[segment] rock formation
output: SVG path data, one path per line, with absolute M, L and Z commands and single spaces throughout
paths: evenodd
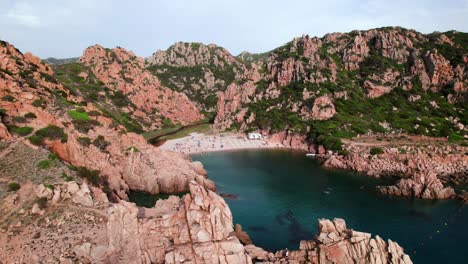
M 2 102 L 1 108 L 7 113 L 4 118 L 11 127 L 23 127 L 26 113 L 35 117 L 29 120 L 27 128 L 32 130 L 27 134 L 36 135 L 28 140 L 19 136 L 18 140 L 23 140 L 27 143 L 37 138 L 34 144 L 49 148 L 63 160 L 77 167 L 82 166 L 92 170 L 99 170 L 100 178 L 119 196 L 125 198 L 128 191 L 132 189 L 154 193 L 167 192 L 179 192 L 188 190 L 188 183 L 194 179 L 209 189 L 214 189 L 214 184 L 206 178 L 206 174 L 200 163 L 192 163 L 185 155 L 164 152 L 148 144 L 142 136 L 126 132 L 126 128 L 116 122 L 112 116 L 105 115 L 93 103 L 83 103 L 86 99 L 77 94 L 72 94 L 53 77 L 53 70 L 31 54 L 24 55 L 7 42 L 0 45 L 0 64 L 2 71 L 0 81 L 0 97 L 10 99 Z M 155 77 L 143 71 L 141 59 L 131 57 L 128 52 L 121 49 L 113 51 L 118 58 L 109 63 L 112 70 L 107 71 L 103 68 L 110 55 L 101 47 L 92 47 L 87 50 L 81 60 L 86 63 L 93 64 L 96 74 L 104 82 L 117 82 L 115 89 L 121 89 L 126 93 L 137 87 L 134 83 L 123 82 L 122 67 L 117 61 L 128 59 L 133 66 L 127 66 L 125 74 L 130 72 L 139 76 L 136 80 L 150 80 L 145 87 L 132 94 L 151 98 L 147 100 L 155 100 L 145 92 L 158 91 L 175 95 L 172 91 L 159 86 Z M 194 116 L 185 107 L 194 108 L 184 95 L 180 95 L 183 101 L 172 101 L 167 98 L 164 102 L 164 107 L 172 105 L 191 117 L 174 120 L 188 122 L 200 117 L 197 109 Z M 54 126 L 53 134 L 42 133 L 40 137 L 34 133 L 40 130 L 47 131 L 50 125 Z M 81 120 L 74 119 L 71 114 L 81 110 Z M 64 101 L 70 101 L 69 106 L 56 107 Z M 4 138 L 8 136 L 7 131 L 1 130 Z M 98 114 L 90 117 L 91 111 Z M 80 108 L 73 103 L 81 104 Z
M 0 236 L 0 257 L 9 264 L 19 259 L 25 262 L 60 263 L 88 262 L 97 263 L 254 263 L 331 263 L 411 263 L 410 258 L 397 243 L 390 240 L 386 242 L 379 237 L 371 238 L 370 234 L 347 229 L 343 219 L 319 220 L 319 233 L 313 241 L 301 241 L 299 250 L 290 252 L 289 257 L 285 259 L 285 250 L 270 253 L 249 243 L 248 235 L 238 226 L 234 229 L 231 212 L 222 198 L 194 182 L 190 182 L 190 193 L 182 197 L 172 196 L 165 200 L 158 200 L 153 208 L 142 208 L 126 201 L 110 204 L 102 191 L 83 183 L 69 182 L 55 185 L 53 190 L 43 185 L 24 185 L 18 192 L 5 197 L 0 209 L 13 212 L 4 216 L 3 220 L 11 223 Z M 26 210 L 21 208 L 32 202 L 33 206 Z M 39 216 L 46 221 L 35 221 L 34 216 Z M 245 246 L 238 239 L 239 234 L 243 239 Z
M 345 156 L 334 154 L 329 156 L 323 164 L 325 167 L 351 170 L 365 173 L 373 177 L 390 176 L 401 176 L 402 178 L 395 186 L 382 186 L 378 188 L 380 192 L 389 195 L 408 196 L 429 199 L 443 199 L 455 197 L 455 192 L 453 188 L 449 187 L 444 187 L 442 181 L 457 184 L 461 183 L 453 179 L 462 178 L 461 182 L 466 182 L 468 175 L 468 159 L 464 153 L 467 151 L 467 147 L 457 146 L 445 146 L 445 147 L 433 145 L 427 146 L 409 146 L 405 145 L 397 147 L 383 147 L 384 153 L 377 155 L 370 154 L 370 146 L 349 145 L 344 148 L 351 154 Z M 413 140 L 418 140 L 415 136 Z
M 132 53 L 122 48 L 116 48 L 111 50 L 95 45 L 86 49 L 79 61 L 89 67 L 99 80 L 110 89 L 120 91 L 127 95 L 138 111 L 133 114 L 139 117 L 150 123 L 155 122 L 154 113 L 159 113 L 159 118 L 168 118 L 174 123 L 179 123 L 185 125 L 201 119 L 202 116 L 194 104 L 189 100 L 185 94 L 173 91 L 161 85 L 160 81 L 148 71 L 144 69 L 144 60 Z
M 254 246 L 247 246 L 245 247 L 250 256 L 258 263 L 359 263 L 403 263 L 407 264 L 412 263 L 410 258 L 397 243 L 390 240 L 386 242 L 378 236 L 372 238 L 371 234 L 355 231 L 347 228 L 344 220 L 336 218 L 332 221 L 325 219 L 320 219 L 318 225 L 319 229 L 319 233 L 315 239 L 310 241 L 301 241 L 299 250 L 289 252 L 286 258 L 286 251 L 282 250 L 274 254 L 266 252 Z

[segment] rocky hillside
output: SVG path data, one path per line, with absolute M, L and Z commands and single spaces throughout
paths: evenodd
M 185 92 L 206 111 L 216 110 L 215 126 L 219 129 L 262 130 L 272 133 L 286 131 L 295 134 L 304 135 L 329 149 L 341 150 L 340 138 L 350 138 L 360 134 L 375 133 L 403 132 L 408 134 L 460 138 L 467 134 L 467 92 L 468 34 L 454 31 L 442 33 L 422 34 L 413 30 L 389 27 L 364 31 L 328 34 L 321 38 L 304 35 L 270 52 L 259 54 L 242 53 L 235 58 L 225 50 L 213 45 L 206 46 L 196 43 L 177 43 L 166 51 L 159 51 L 147 60 L 147 65 L 170 89 Z M 203 96 L 195 96 L 194 91 L 201 92 Z M 212 98 L 215 91 L 218 99 Z
M 84 72 L 81 64 L 71 67 L 73 73 L 77 73 L 78 77 L 73 76 L 71 83 L 61 84 L 59 74 L 55 75 L 51 66 L 44 64 L 36 57 L 29 53 L 23 54 L 8 43 L 1 41 L 0 46 L 0 122 L 0 138 L 9 142 L 22 142 L 34 148 L 40 147 L 49 149 L 61 160 L 71 165 L 78 175 L 86 179 L 95 186 L 105 189 L 108 195 L 126 198 L 128 190 L 138 190 L 153 193 L 187 191 L 190 180 L 195 180 L 210 189 L 214 189 L 214 184 L 206 178 L 206 173 L 200 163 L 192 163 L 187 157 L 174 153 L 164 152 L 148 144 L 143 137 L 132 132 L 127 122 L 130 116 L 137 116 L 141 112 L 146 119 L 145 111 L 153 111 L 157 109 L 171 117 L 181 109 L 185 113 L 174 117 L 173 121 L 188 122 L 201 116 L 186 97 L 157 85 L 156 78 L 135 65 L 127 68 L 129 72 L 140 71 L 134 82 L 146 82 L 135 92 L 136 87 L 122 82 L 124 72 L 119 64 L 115 61 L 108 67 L 114 70 L 104 72 L 100 70 L 105 66 L 104 60 L 93 62 L 88 53 L 96 54 L 93 48 L 87 50 L 81 60 L 91 66 L 90 70 Z M 118 104 L 119 100 L 136 108 L 135 113 L 131 113 L 131 108 Z M 147 106 L 140 108 L 136 107 L 147 96 Z M 107 108 L 105 102 L 109 100 L 110 105 L 113 101 L 117 108 Z M 122 50 L 115 60 L 129 54 Z M 128 109 L 128 113 L 113 110 L 121 108 Z M 164 104 L 158 102 L 158 95 L 165 99 Z M 104 86 L 110 81 L 113 85 Z M 143 61 L 139 60 L 141 67 Z
M 235 127 L 243 130 L 256 129 L 271 131 L 291 130 L 299 134 L 307 134 L 329 149 L 340 150 L 339 138 L 347 138 L 370 132 L 376 133 L 403 132 L 414 134 L 446 137 L 452 135 L 456 137 L 466 135 L 467 115 L 466 107 L 468 86 L 467 70 L 468 56 L 468 34 L 456 32 L 437 33 L 426 35 L 410 30 L 399 28 L 383 28 L 375 30 L 328 34 L 321 38 L 300 37 L 273 51 L 263 63 L 264 72 L 260 80 L 251 85 L 233 83 L 226 92 L 218 95 L 218 113 L 215 123 L 220 129 Z
M 234 57 L 225 49 L 214 44 L 206 45 L 199 43 L 189 43 L 179 42 L 170 47 L 165 51 L 159 50 L 146 59 L 146 63 L 147 69 L 157 76 L 164 85 L 174 90 L 187 94 L 190 99 L 198 103 L 199 107 L 207 112 L 211 112 L 215 111 L 217 102 L 217 92 L 225 91 L 228 85 L 239 80 L 256 78 L 250 74 L 256 74 L 255 65 L 248 65 Z

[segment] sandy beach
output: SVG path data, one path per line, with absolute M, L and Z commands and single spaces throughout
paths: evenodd
M 231 133 L 227 133 L 211 135 L 208 135 L 200 133 L 193 133 L 186 137 L 166 141 L 166 142 L 159 147 L 163 150 L 172 151 L 188 154 L 219 151 L 237 150 L 244 149 L 280 148 L 285 148 L 287 147 L 279 143 L 275 143 L 271 142 L 267 139 L 259 140 L 249 140 L 245 134 Z

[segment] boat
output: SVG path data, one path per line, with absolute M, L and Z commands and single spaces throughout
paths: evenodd
M 318 155 L 313 153 L 312 153 L 308 153 L 307 152 L 306 157 L 314 157 Z

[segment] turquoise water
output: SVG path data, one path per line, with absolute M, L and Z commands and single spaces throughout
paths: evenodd
M 375 191 L 375 186 L 389 183 L 394 180 L 379 180 L 348 172 L 322 169 L 316 160 L 305 157 L 303 153 L 287 151 L 258 150 L 234 151 L 192 155 L 193 160 L 201 161 L 208 172 L 209 178 L 215 181 L 219 193 L 235 194 L 238 198 L 225 198 L 233 214 L 234 222 L 241 224 L 249 234 L 256 245 L 272 251 L 284 248 L 297 249 L 301 239 L 312 239 L 317 230 L 317 219 L 340 217 L 346 220 L 348 227 L 358 230 L 380 235 L 383 239 L 391 239 L 398 242 L 411 257 L 414 263 L 466 263 L 468 232 L 468 210 L 457 201 L 428 201 L 424 200 L 382 196 Z

